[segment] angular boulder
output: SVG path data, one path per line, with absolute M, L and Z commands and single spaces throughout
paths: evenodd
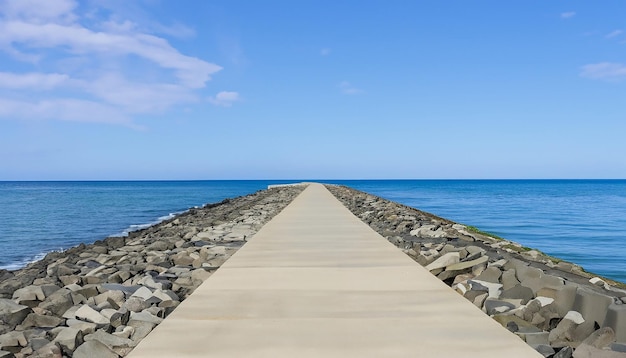
M 0 321 L 1 321 L 11 326 L 14 326 L 21 323 L 32 311 L 30 307 L 23 305 L 18 304 L 13 301 L 9 299 L 0 298 Z

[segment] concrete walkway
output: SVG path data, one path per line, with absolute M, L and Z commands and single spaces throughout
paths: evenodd
M 312 184 L 286 208 L 266 225 L 242 248 L 208 279 L 136 348 L 128 357 L 378 357 L 542 357 L 517 337 L 498 324 L 411 259 L 353 215 L 320 184 Z

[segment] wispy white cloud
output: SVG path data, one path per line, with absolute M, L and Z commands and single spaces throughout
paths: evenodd
M 133 114 L 159 112 L 176 105 L 201 100 L 200 92 L 213 75 L 221 70 L 220 66 L 196 57 L 185 55 L 171 45 L 167 39 L 146 31 L 144 26 L 109 12 L 106 17 L 96 9 L 87 11 L 74 0 L 0 0 L 0 52 L 23 64 L 14 67 L 23 69 L 26 63 L 36 64 L 31 71 L 10 71 L 11 66 L 3 66 L 4 72 L 0 72 L 0 100 L 7 106 L 0 112 L 0 116 L 21 118 L 25 113 L 48 119 L 76 120 L 89 114 L 90 118 L 84 121 L 122 123 L 130 123 Z M 160 27 L 159 32 L 182 36 L 192 36 L 194 31 L 181 24 L 176 24 L 172 28 L 152 22 L 151 28 Z M 95 115 L 85 109 L 97 109 L 108 116 Z M 47 91 L 54 89 L 56 98 Z M 44 73 L 43 68 L 53 70 Z M 76 115 L 69 114 L 76 109 Z M 226 95 L 225 103 L 230 101 Z
M 98 17 L 109 16 L 112 22 L 121 23 L 127 22 L 127 19 L 133 19 L 133 25 L 137 31 L 147 33 L 158 35 L 164 35 L 183 39 L 192 37 L 196 35 L 195 30 L 177 21 L 167 24 L 157 21 L 145 8 L 159 7 L 159 1 L 149 0 L 140 1 L 140 0 L 131 1 L 123 0 L 92 0 L 92 2 L 97 2 L 97 7 L 91 9 L 84 15 L 97 20 Z M 146 4 L 149 6 L 142 6 Z
M 351 84 L 350 82 L 346 81 L 341 81 L 338 86 L 340 90 L 343 94 L 351 95 L 363 93 L 363 90 L 360 89 Z
M 569 12 L 564 12 L 560 14 L 560 17 L 564 19 L 568 19 L 574 17 L 576 14 L 576 12 L 571 11 Z
M 624 32 L 620 28 L 609 33 L 604 37 L 608 38 L 612 38 L 620 35 Z
M 0 7 L 6 18 L 13 19 L 35 23 L 44 23 L 50 21 L 69 23 L 74 21 L 76 17 L 73 11 L 77 6 L 76 0 L 48 0 L 44 1 L 34 0 L 0 0 Z
M 330 55 L 331 51 L 331 49 L 329 48 L 323 48 L 320 50 L 320 54 L 323 56 L 327 56 Z
M 582 67 L 580 75 L 583 77 L 592 79 L 612 81 L 618 81 L 626 79 L 626 65 L 618 63 L 602 62 L 603 63 L 589 64 Z
M 35 101 L 12 100 L 0 98 L 0 118 L 10 116 L 25 120 L 56 120 L 80 122 L 95 123 L 102 123 L 122 125 L 135 129 L 143 129 L 143 127 L 133 123 L 132 119 L 124 112 L 113 106 L 93 101 L 68 98 L 57 98 Z
M 20 74 L 5 72 L 0 72 L 0 88 L 15 89 L 48 90 L 62 85 L 69 80 L 69 76 L 65 74 L 51 73 L 52 74 L 38 73 L 30 73 Z
M 240 96 L 238 92 L 227 91 L 223 91 L 218 93 L 213 97 L 209 97 L 209 102 L 213 104 L 218 106 L 229 107 L 233 105 L 236 102 L 240 101 Z

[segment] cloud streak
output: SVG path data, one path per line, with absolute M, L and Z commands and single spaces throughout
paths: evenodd
M 620 29 L 616 30 L 615 30 L 609 33 L 604 37 L 608 38 L 612 38 L 621 35 L 623 32 L 623 30 L 618 30 Z
M 574 17 L 576 14 L 576 12 L 571 11 L 569 12 L 564 12 L 560 14 L 560 17 L 563 19 L 568 19 Z
M 239 93 L 235 92 L 227 91 L 222 91 L 217 94 L 213 97 L 209 97 L 209 102 L 217 106 L 227 107 L 231 107 L 234 103 L 240 101 L 240 97 Z
M 0 112 L 0 116 L 13 117 L 22 117 L 26 114 L 47 119 L 76 120 L 88 113 L 86 109 L 96 109 L 109 115 L 85 120 L 98 122 L 129 123 L 133 114 L 161 112 L 179 104 L 201 100 L 198 91 L 203 89 L 214 74 L 222 70 L 221 66 L 196 57 L 185 55 L 171 45 L 166 39 L 144 31 L 136 23 L 113 16 L 94 18 L 97 8 L 79 14 L 77 1 L 71 0 L 0 0 L 0 51 L 20 65 L 14 68 L 24 69 L 26 62 L 34 65 L 31 71 L 11 71 L 9 66 L 5 66 L 0 74 L 0 98 L 7 107 Z M 192 36 L 194 31 L 181 24 L 169 28 L 163 27 L 160 32 L 170 31 L 179 35 Z M 49 90 L 55 90 L 55 98 L 50 95 Z M 24 106 L 31 106 L 34 110 L 26 110 Z M 42 107 L 50 114 L 43 115 Z
M 13 90 L 20 89 L 49 90 L 62 85 L 68 82 L 69 76 L 65 74 L 53 73 L 49 74 L 41 73 L 30 73 L 20 74 L 5 72 L 0 72 L 0 88 L 13 89 Z
M 591 79 L 611 81 L 620 81 L 626 79 L 626 65 L 618 63 L 602 62 L 601 63 L 591 64 L 586 65 L 582 66 L 580 76 Z
M 351 84 L 350 82 L 346 81 L 341 81 L 338 86 L 341 92 L 342 93 L 348 95 L 354 95 L 359 94 L 364 92 L 360 89 Z

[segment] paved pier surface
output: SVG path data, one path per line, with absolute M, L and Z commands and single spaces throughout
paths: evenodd
M 358 219 L 320 184 L 312 184 L 286 208 L 266 225 L 205 282 L 131 352 L 130 357 L 403 357 L 542 357 L 521 340 L 494 321 Z

